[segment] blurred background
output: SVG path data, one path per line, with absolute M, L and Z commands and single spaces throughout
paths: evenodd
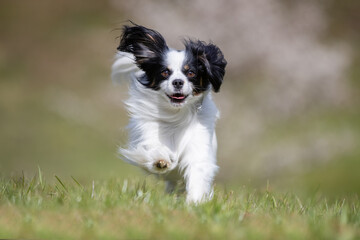
M 286 0 L 230 0 L 225 2 L 213 0 L 143 0 L 69 1 L 57 0 L 23 1 L 0 1 L 0 176 L 9 177 L 24 174 L 29 177 L 34 176 L 40 167 L 44 175 L 51 180 L 55 174 L 69 180 L 71 175 L 83 182 L 112 177 L 129 178 L 143 175 L 139 170 L 121 161 L 116 155 L 117 147 L 126 142 L 126 126 L 128 119 L 123 103 L 127 96 L 127 86 L 114 86 L 110 78 L 110 69 L 119 39 L 120 29 L 129 19 L 137 23 L 157 30 L 162 33 L 171 47 L 183 49 L 181 41 L 185 36 L 213 42 L 221 48 L 228 62 L 225 80 L 220 93 L 215 95 L 215 100 L 222 114 L 217 129 L 219 146 L 218 161 L 221 168 L 216 180 L 217 185 L 266 187 L 267 183 L 273 188 L 302 192 L 319 191 L 330 196 L 360 194 L 360 2 L 353 0 L 334 1 Z

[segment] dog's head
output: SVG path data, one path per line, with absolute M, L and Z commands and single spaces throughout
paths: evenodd
M 200 41 L 196 41 L 188 40 L 184 41 L 185 50 L 174 50 L 169 48 L 161 34 L 156 31 L 138 25 L 124 26 L 118 51 L 133 53 L 137 66 L 146 73 L 137 80 L 146 87 L 160 92 L 173 107 L 181 107 L 192 101 L 201 97 L 203 93 L 211 89 L 218 92 L 222 83 L 225 72 L 225 68 L 227 63 L 221 51 L 217 46 Z

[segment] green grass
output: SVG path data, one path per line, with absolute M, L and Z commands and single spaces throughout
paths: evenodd
M 163 183 L 151 179 L 141 180 L 122 180 L 115 178 L 103 181 L 94 181 L 83 185 L 74 178 L 64 180 L 55 175 L 53 183 L 47 183 L 40 171 L 38 175 L 31 179 L 27 179 L 23 176 L 17 178 L 5 179 L 0 180 L 0 239 L 145 239 L 360 239 L 360 203 L 357 196 L 329 201 L 318 193 L 303 199 L 291 193 L 280 193 L 267 190 L 257 190 L 244 187 L 232 191 L 219 186 L 215 187 L 215 197 L 209 202 L 197 206 L 185 204 L 185 195 L 168 195 L 163 192 Z

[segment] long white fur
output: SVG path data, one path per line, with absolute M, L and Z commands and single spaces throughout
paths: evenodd
M 162 83 L 161 90 L 155 91 L 143 86 L 137 79 L 143 72 L 136 66 L 133 54 L 118 52 L 116 59 L 112 67 L 112 75 L 113 81 L 130 81 L 129 98 L 125 103 L 130 114 L 129 131 L 129 142 L 127 147 L 119 149 L 120 154 L 125 158 L 124 160 L 145 170 L 163 177 L 166 182 L 166 190 L 172 192 L 178 180 L 184 180 L 187 194 L 187 202 L 193 202 L 198 203 L 212 198 L 212 182 L 217 171 L 216 158 L 217 144 L 215 130 L 215 123 L 219 115 L 218 111 L 211 97 L 211 89 L 199 95 L 189 95 L 183 107 L 172 106 L 165 93 L 171 90 L 171 79 Z M 169 63 L 177 74 L 182 74 L 180 70 L 181 64 L 185 57 L 184 52 L 175 53 L 169 51 L 168 58 Z M 154 164 L 158 160 L 166 160 L 171 165 L 165 170 L 158 170 Z M 190 93 L 193 87 L 190 82 L 185 82 L 188 86 Z

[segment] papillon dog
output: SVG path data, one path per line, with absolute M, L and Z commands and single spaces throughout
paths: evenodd
M 217 143 L 215 131 L 215 124 L 220 114 L 212 99 L 211 92 L 218 92 L 223 80 L 227 63 L 221 50 L 212 43 L 208 44 L 198 40 L 184 40 L 185 50 L 177 50 L 169 48 L 161 34 L 154 30 L 135 24 L 124 26 L 115 61 L 112 67 L 112 80 L 117 81 L 128 80 L 130 84 L 129 91 L 129 98 L 125 103 L 130 116 L 128 128 L 129 132 L 129 141 L 127 146 L 119 150 L 124 160 L 149 172 L 162 177 L 166 182 L 166 192 L 173 192 L 180 179 L 183 183 L 187 194 L 186 201 L 190 203 L 198 203 L 211 199 L 213 192 L 212 183 L 218 168 L 216 161 Z

